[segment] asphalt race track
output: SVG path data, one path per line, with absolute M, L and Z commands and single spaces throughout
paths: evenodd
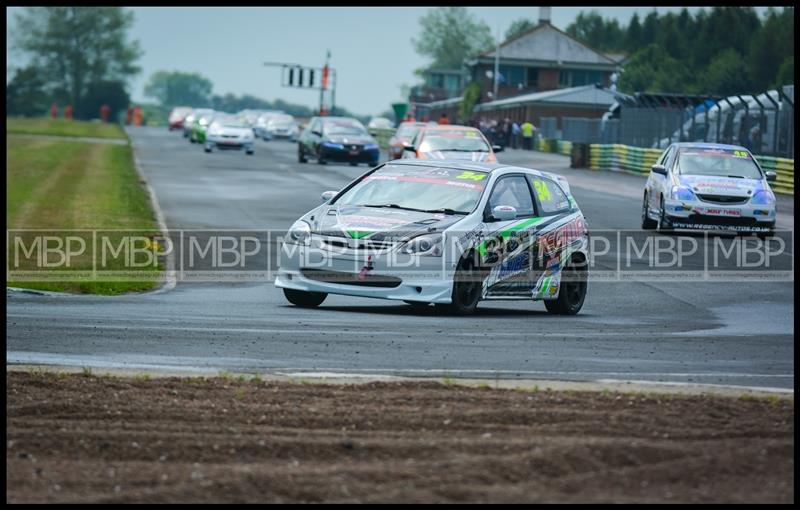
M 789 389 L 794 387 L 793 277 L 782 281 L 590 281 L 586 303 L 577 317 L 549 316 L 541 302 L 482 302 L 475 317 L 461 318 L 436 315 L 434 309 L 418 312 L 405 303 L 330 295 L 319 309 L 308 311 L 288 305 L 281 291 L 267 281 L 232 283 L 179 283 L 172 291 L 115 297 L 59 296 L 7 291 L 7 363 L 38 363 L 101 367 L 160 368 L 240 372 L 381 374 L 390 375 L 584 380 L 624 380 L 719 384 Z M 201 147 L 164 128 L 129 129 L 141 166 L 160 203 L 169 229 L 283 229 L 320 202 L 320 192 L 337 189 L 367 170 L 366 166 L 298 164 L 294 143 L 258 141 L 254 157 L 238 152 L 204 153 Z M 566 176 L 593 232 L 608 229 L 640 229 L 642 176 L 569 169 L 566 157 L 535 152 L 509 151 L 498 155 L 501 161 L 557 172 Z M 778 229 L 793 230 L 793 201 L 780 196 Z M 778 261 L 793 270 L 793 247 Z M 614 267 L 611 255 L 599 258 L 600 266 Z

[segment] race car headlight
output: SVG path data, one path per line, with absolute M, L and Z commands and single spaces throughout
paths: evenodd
M 365 151 L 366 150 L 375 150 L 379 149 L 379 148 L 378 144 L 368 144 L 364 146 Z
M 328 148 L 343 150 L 345 145 L 336 143 L 328 142 L 323 142 L 321 145 L 327 148 Z
M 762 190 L 755 193 L 751 199 L 751 203 L 757 205 L 764 205 L 773 204 L 775 201 L 775 196 L 771 191 L 767 190 Z
M 309 245 L 311 236 L 311 228 L 309 224 L 302 220 L 298 220 L 290 227 L 287 238 L 287 241 L 294 243 L 294 244 Z
M 443 252 L 442 246 L 443 244 L 443 234 L 432 234 L 419 236 L 408 241 L 401 247 L 400 252 L 406 254 L 411 254 L 433 256 L 441 256 Z
M 692 190 L 685 186 L 672 186 L 671 197 L 678 200 L 694 200 L 695 196 Z

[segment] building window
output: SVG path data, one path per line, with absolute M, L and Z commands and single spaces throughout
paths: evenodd
M 527 68 L 527 79 L 526 86 L 530 88 L 538 88 L 538 84 L 539 68 Z
M 561 70 L 559 73 L 559 87 L 574 87 L 588 85 L 598 83 L 603 83 L 603 71 L 581 70 Z
M 518 66 L 499 66 L 499 72 L 503 79 L 501 81 L 504 85 L 519 86 L 520 84 L 525 85 L 525 68 Z

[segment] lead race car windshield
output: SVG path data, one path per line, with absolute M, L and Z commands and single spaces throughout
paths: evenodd
M 366 135 L 368 134 L 366 130 L 362 125 L 351 122 L 335 122 L 325 122 L 323 126 L 323 130 L 326 135 Z
M 695 175 L 755 179 L 761 179 L 762 175 L 758 167 L 748 152 L 734 149 L 726 149 L 682 148 L 679 152 L 678 168 L 681 175 Z
M 447 131 L 443 132 L 434 132 L 426 134 L 423 141 L 420 146 L 420 152 L 445 151 L 482 152 L 489 152 L 490 148 L 478 132 L 468 131 Z
M 479 171 L 468 171 L 435 167 L 387 164 L 364 178 L 335 202 L 336 205 L 352 205 L 368 207 L 388 207 L 449 214 L 468 214 L 475 209 L 486 184 L 488 173 Z

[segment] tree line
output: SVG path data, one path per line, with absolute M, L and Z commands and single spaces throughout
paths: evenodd
M 754 7 L 732 7 L 714 7 L 710 10 L 701 9 L 692 15 L 685 7 L 678 13 L 669 12 L 662 14 L 652 11 L 642 19 L 635 12 L 627 26 L 622 25 L 615 19 L 605 19 L 595 11 L 579 14 L 574 22 L 567 27 L 567 33 L 595 49 L 610 53 L 624 53 L 628 55 L 619 82 L 620 90 L 626 92 L 668 92 L 726 95 L 763 92 L 769 89 L 793 83 L 794 45 L 794 7 L 780 9 L 769 8 L 763 18 L 759 17 Z

